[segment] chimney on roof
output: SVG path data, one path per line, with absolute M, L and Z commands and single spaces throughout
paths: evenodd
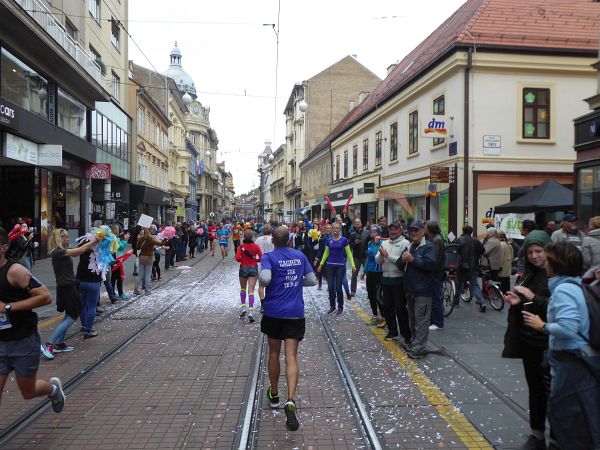
M 348 110 L 349 112 L 353 110 L 355 107 L 355 102 L 354 100 L 350 100 L 349 103 L 349 110 Z
M 397 63 L 392 63 L 394 64 L 390 64 L 387 68 L 387 75 L 388 75 L 397 67 Z
M 362 103 L 365 99 L 370 93 L 370 92 L 363 91 L 359 93 L 359 100 L 358 102 L 359 104 Z

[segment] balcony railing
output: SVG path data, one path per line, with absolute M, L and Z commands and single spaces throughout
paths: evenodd
M 63 26 L 46 6 L 38 0 L 13 0 L 18 4 L 77 62 L 92 78 L 99 83 L 102 88 L 106 89 L 106 81 L 94 59 L 79 43 L 69 36 Z

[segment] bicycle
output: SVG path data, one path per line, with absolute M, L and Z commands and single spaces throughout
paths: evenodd
M 491 280 L 489 277 L 490 270 L 481 270 L 480 274 L 482 278 L 482 295 L 488 302 L 493 309 L 500 312 L 504 307 L 504 297 L 500 287 L 500 282 Z M 464 280 L 461 291 L 459 295 L 462 301 L 469 303 L 471 301 L 473 296 L 473 292 L 469 280 Z
M 455 306 L 456 280 L 456 269 L 454 265 L 449 265 L 444 271 L 442 290 L 442 300 L 444 312 L 444 317 L 448 317 L 452 312 Z

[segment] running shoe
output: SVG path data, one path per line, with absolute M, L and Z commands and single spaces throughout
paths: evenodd
M 378 323 L 377 328 L 381 328 L 382 329 L 386 327 L 386 323 L 385 319 L 381 318 L 380 320 L 379 318 L 379 325 Z
M 412 359 L 421 359 L 425 357 L 425 353 L 415 353 L 410 350 L 408 351 L 407 352 L 407 356 Z
M 84 340 L 87 339 L 96 337 L 98 335 L 97 331 L 92 329 L 88 332 L 84 332 L 83 334 Z
M 288 400 L 284 406 L 284 410 L 286 417 L 286 427 L 288 431 L 294 431 L 298 430 L 299 426 L 299 422 L 297 418 L 296 411 L 296 406 L 294 400 Z
M 118 297 L 120 298 L 118 299 L 125 301 L 129 299 L 130 298 L 129 294 L 125 293 L 124 293 Z
M 398 339 L 398 335 L 393 335 L 388 333 L 384 338 L 385 341 L 390 341 L 394 340 L 397 341 Z
M 280 402 L 278 394 L 274 394 L 272 393 L 272 389 L 270 386 L 267 391 L 267 395 L 271 408 L 276 408 L 280 406 Z
M 74 347 L 70 346 L 63 342 L 64 343 L 56 344 L 54 346 L 54 353 L 69 352 L 73 351 L 74 349 Z
M 56 392 L 52 395 L 49 396 L 52 404 L 52 408 L 55 413 L 60 413 L 63 409 L 65 401 L 65 395 L 62 386 L 61 380 L 56 377 L 52 377 L 48 382 L 56 388 Z
M 334 314 L 338 315 L 341 315 L 343 312 L 343 307 L 339 306 L 341 307 L 338 307 L 336 313 Z
M 255 321 L 254 317 L 253 316 L 253 312 L 254 308 L 250 307 L 249 309 L 248 307 L 248 322 L 250 323 L 254 323 Z
M 247 313 L 247 308 L 246 304 L 242 304 L 241 307 L 240 317 L 245 317 Z
M 54 356 L 53 352 L 54 348 L 52 344 L 46 343 L 47 344 L 42 344 L 40 348 L 42 354 L 45 358 L 49 360 L 53 360 Z
M 379 318 L 373 316 L 370 322 L 369 321 L 367 325 L 371 327 L 376 326 L 380 323 L 380 322 Z

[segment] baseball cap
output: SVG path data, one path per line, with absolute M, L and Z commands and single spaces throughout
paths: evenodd
M 370 228 L 370 231 L 374 231 L 378 233 L 376 234 L 381 234 L 381 229 L 380 227 L 376 225 L 372 225 Z
M 566 213 L 568 214 L 565 214 L 562 220 L 563 221 L 569 222 L 573 222 L 577 220 L 577 218 L 574 214 L 570 213 Z
M 393 221 L 395 222 L 391 222 L 389 225 L 390 229 L 392 227 L 394 227 L 398 229 L 402 229 L 402 225 L 401 225 L 400 221 Z
M 420 220 L 415 220 L 410 224 L 409 229 L 423 229 L 424 227 L 424 223 Z

